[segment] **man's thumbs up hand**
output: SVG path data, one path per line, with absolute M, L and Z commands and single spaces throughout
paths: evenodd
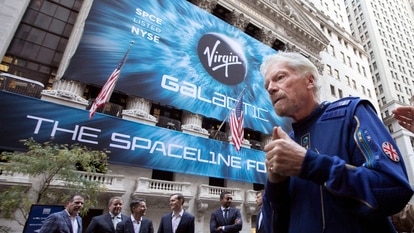
M 306 149 L 301 146 L 291 139 L 287 133 L 283 131 L 280 127 L 274 127 L 272 137 L 272 141 L 267 144 L 264 149 L 266 153 L 266 164 L 269 181 L 276 183 L 284 181 L 288 176 L 298 176 L 306 153 Z

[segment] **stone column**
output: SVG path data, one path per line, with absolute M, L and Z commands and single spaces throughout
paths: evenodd
M 203 9 L 209 12 L 213 12 L 211 11 L 216 7 L 217 3 L 217 0 L 192 0 L 189 2 L 191 2 L 196 5 L 202 9 Z
M 155 125 L 157 121 L 155 117 L 151 115 L 150 114 L 151 106 L 152 106 L 151 102 L 145 99 L 140 97 L 128 96 L 128 100 L 126 105 L 126 109 L 122 111 L 122 118 L 125 119 L 142 123 L 155 126 Z
M 59 79 L 54 82 L 51 90 L 43 90 L 41 99 L 52 102 L 66 105 L 77 108 L 84 109 L 88 106 L 89 102 L 84 97 L 83 99 L 83 94 L 85 90 L 86 85 L 78 81 Z
M 238 12 L 234 11 L 232 13 L 227 16 L 227 22 L 238 28 L 243 31 L 245 30 L 250 21 L 250 19 L 249 18 L 245 18 L 243 13 Z
M 276 38 L 276 36 L 269 30 L 265 30 L 265 28 L 262 28 L 255 36 L 257 39 L 271 47 L 272 47 L 274 42 L 275 42 Z
M 182 121 L 181 130 L 186 133 L 201 137 L 208 138 L 209 133 L 206 129 L 202 128 L 202 124 L 203 118 L 201 115 L 196 114 L 186 111 L 184 111 L 182 117 Z

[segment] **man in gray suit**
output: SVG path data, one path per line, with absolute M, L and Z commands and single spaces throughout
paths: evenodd
M 118 233 L 136 233 L 134 232 L 143 233 L 153 233 L 154 231 L 153 224 L 151 220 L 144 217 L 146 213 L 147 208 L 146 205 L 146 201 L 143 199 L 133 199 L 130 204 L 131 213 L 131 217 L 127 218 L 126 220 L 121 222 L 117 224 L 116 231 Z
M 184 197 L 181 193 L 177 193 L 170 196 L 170 207 L 172 211 L 162 217 L 158 230 L 158 233 L 194 233 L 195 229 L 195 219 L 193 215 L 185 211 L 183 207 L 185 201 Z
M 79 195 L 73 195 L 65 204 L 65 209 L 59 212 L 51 214 L 47 217 L 43 223 L 39 233 L 82 233 L 82 218 L 77 214 L 82 210 L 84 203 L 84 198 Z
M 93 217 L 90 224 L 88 226 L 85 233 L 115 233 L 116 226 L 119 222 L 124 221 L 128 219 L 128 216 L 124 215 L 121 213 L 123 204 L 123 199 L 119 196 L 113 196 L 108 202 L 108 206 L 109 212 L 98 216 Z

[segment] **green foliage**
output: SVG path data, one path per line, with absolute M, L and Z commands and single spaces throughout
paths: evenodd
M 30 189 L 22 187 L 14 187 L 0 192 L 0 208 L 2 215 L 12 219 L 14 210 L 20 209 L 25 217 L 29 211 L 31 203 L 36 204 L 63 204 L 68 196 L 75 194 L 79 194 L 85 197 L 84 214 L 88 211 L 89 207 L 97 204 L 99 195 L 104 189 L 96 177 L 97 173 L 106 173 L 108 165 L 108 157 L 105 151 L 90 150 L 86 147 L 75 144 L 75 145 L 58 144 L 50 142 L 42 143 L 38 143 L 32 139 L 21 140 L 28 149 L 26 152 L 3 152 L 1 155 L 1 161 L 8 161 L 0 164 L 0 171 L 4 171 L 28 175 L 34 180 Z M 27 194 L 32 191 L 31 195 Z
M 27 188 L 23 186 L 15 186 L 13 187 L 8 189 L 1 192 L 0 193 L 0 207 L 2 215 L 6 218 L 12 218 L 15 211 L 17 209 L 21 207 L 26 208 L 30 208 L 30 204 L 29 206 L 23 206 L 28 204 L 24 201 L 26 198 L 24 194 L 27 190 Z

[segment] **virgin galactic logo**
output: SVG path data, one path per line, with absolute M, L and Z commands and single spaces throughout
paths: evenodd
M 198 47 L 198 55 L 203 66 L 208 73 L 215 79 L 223 84 L 232 85 L 238 84 L 244 81 L 247 71 L 247 64 L 243 49 L 237 41 L 224 35 L 216 33 L 210 33 L 205 35 L 199 40 Z

